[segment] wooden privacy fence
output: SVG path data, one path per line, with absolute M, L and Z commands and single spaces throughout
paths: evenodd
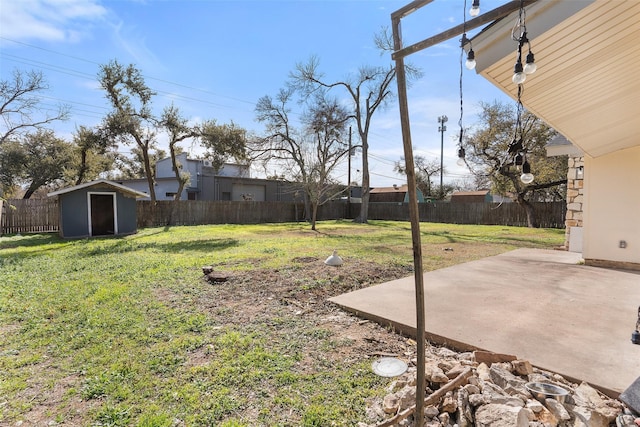
M 304 220 L 304 206 L 299 203 L 286 202 L 220 201 L 159 201 L 153 204 L 149 201 L 137 201 L 137 219 L 139 228 L 169 225 L 194 225 L 228 223 L 243 224 L 293 222 Z M 526 212 L 515 203 L 494 204 L 490 203 L 457 203 L 435 202 L 419 204 L 420 220 L 426 222 L 491 225 L 527 226 Z M 8 200 L 0 203 L 0 234 L 8 234 L 42 232 L 55 232 L 59 230 L 58 209 L 57 199 Z M 551 203 L 534 203 L 539 226 L 546 228 L 564 228 L 566 205 L 563 201 Z M 391 203 L 369 203 L 369 219 L 409 221 L 409 210 L 407 204 Z M 319 207 L 318 220 L 341 219 L 352 219 L 359 214 L 360 205 L 343 202 L 330 202 Z
M 29 233 L 40 232 L 53 232 L 58 231 L 58 221 L 59 215 L 57 199 L 13 199 L 11 200 L 0 200 L 0 235 L 5 234 Z

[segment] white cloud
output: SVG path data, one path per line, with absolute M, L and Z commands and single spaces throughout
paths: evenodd
M 87 32 L 87 25 L 94 21 L 102 19 L 107 13 L 106 9 L 92 0 L 0 0 L 0 33 L 3 37 L 20 40 L 67 41 L 76 42 Z

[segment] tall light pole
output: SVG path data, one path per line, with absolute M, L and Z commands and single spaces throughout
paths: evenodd
M 443 184 L 443 143 L 444 133 L 447 129 L 445 124 L 448 120 L 448 117 L 445 115 L 438 117 L 438 122 L 439 124 L 438 131 L 441 135 L 441 147 L 440 170 L 440 197 L 442 198 L 444 197 Z

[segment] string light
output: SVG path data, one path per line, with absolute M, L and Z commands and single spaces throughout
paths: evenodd
M 523 84 L 527 78 L 527 75 L 533 74 L 537 68 L 533 52 L 531 50 L 531 45 L 527 36 L 526 23 L 526 11 L 524 5 L 524 0 L 520 0 L 520 7 L 518 19 L 514 25 L 511 36 L 513 40 L 517 42 L 517 55 L 512 82 L 518 85 L 517 98 L 516 124 L 514 138 L 508 149 L 508 154 L 512 159 L 512 163 L 516 168 L 521 167 L 521 172 L 520 179 L 523 184 L 527 185 L 532 183 L 535 178 L 531 171 L 531 166 L 526 157 L 526 151 L 524 147 L 522 123 L 523 105 L 521 100 L 523 91 Z M 526 43 L 528 50 L 525 61 L 525 66 L 522 62 L 522 50 Z
M 535 62 L 535 56 L 531 49 L 531 44 L 527 36 L 526 23 L 526 11 L 524 7 L 524 1 L 520 0 L 520 9 L 518 18 L 512 30 L 511 38 L 518 43 L 516 62 L 514 68 L 514 73 L 512 79 L 513 82 L 518 85 L 524 83 L 528 75 L 533 74 L 537 69 L 537 65 Z M 526 43 L 528 48 L 528 52 L 525 59 L 525 63 L 523 66 L 522 57 L 522 50 Z
M 463 147 L 463 134 L 464 136 L 463 119 L 464 112 L 463 105 L 463 77 L 464 73 L 463 66 L 464 49 L 465 45 L 469 44 L 469 49 L 465 63 L 465 67 L 470 70 L 474 69 L 476 65 L 475 56 L 471 43 L 466 34 L 466 16 L 463 12 L 463 33 L 461 41 L 460 66 L 459 84 L 460 104 L 460 117 L 458 123 L 459 128 L 458 155 L 457 165 L 461 167 L 465 166 L 465 150 Z M 474 0 L 470 13 L 472 16 L 476 16 L 479 12 L 479 0 Z M 467 2 L 464 0 L 464 10 L 466 10 Z
M 472 6 L 470 10 L 469 11 L 470 16 L 475 17 L 479 15 L 480 11 L 480 0 L 473 0 Z

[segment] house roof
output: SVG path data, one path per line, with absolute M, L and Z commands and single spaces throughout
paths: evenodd
M 68 193 L 82 189 L 96 186 L 100 185 L 104 185 L 109 186 L 122 192 L 130 195 L 136 197 L 149 197 L 148 193 L 141 192 L 109 180 L 103 179 L 97 180 L 62 189 L 52 192 L 48 193 L 48 197 L 58 196 L 59 195 Z
M 371 189 L 370 193 L 405 193 L 408 191 L 408 187 L 406 184 L 401 186 L 385 187 L 378 187 Z
M 478 191 L 460 191 L 452 193 L 451 197 L 466 196 L 483 196 L 483 197 L 490 193 L 490 190 L 480 190 Z
M 523 85 L 522 103 L 529 110 L 565 136 L 587 155 L 596 157 L 639 145 L 637 119 L 640 114 L 640 80 L 634 77 L 634 71 L 640 68 L 640 2 L 635 0 L 583 0 L 579 1 L 537 1 L 526 8 L 527 33 L 538 68 L 535 74 L 528 76 Z M 517 16 L 516 12 L 484 29 L 472 42 L 477 64 L 476 71 L 516 100 L 518 87 L 511 81 L 517 44 L 511 37 L 511 31 Z
M 562 135 L 558 135 L 549 141 L 545 147 L 547 152 L 547 156 L 553 156 L 568 155 L 574 157 L 580 157 L 584 155 L 584 154 L 579 148 L 575 146 L 567 139 Z

